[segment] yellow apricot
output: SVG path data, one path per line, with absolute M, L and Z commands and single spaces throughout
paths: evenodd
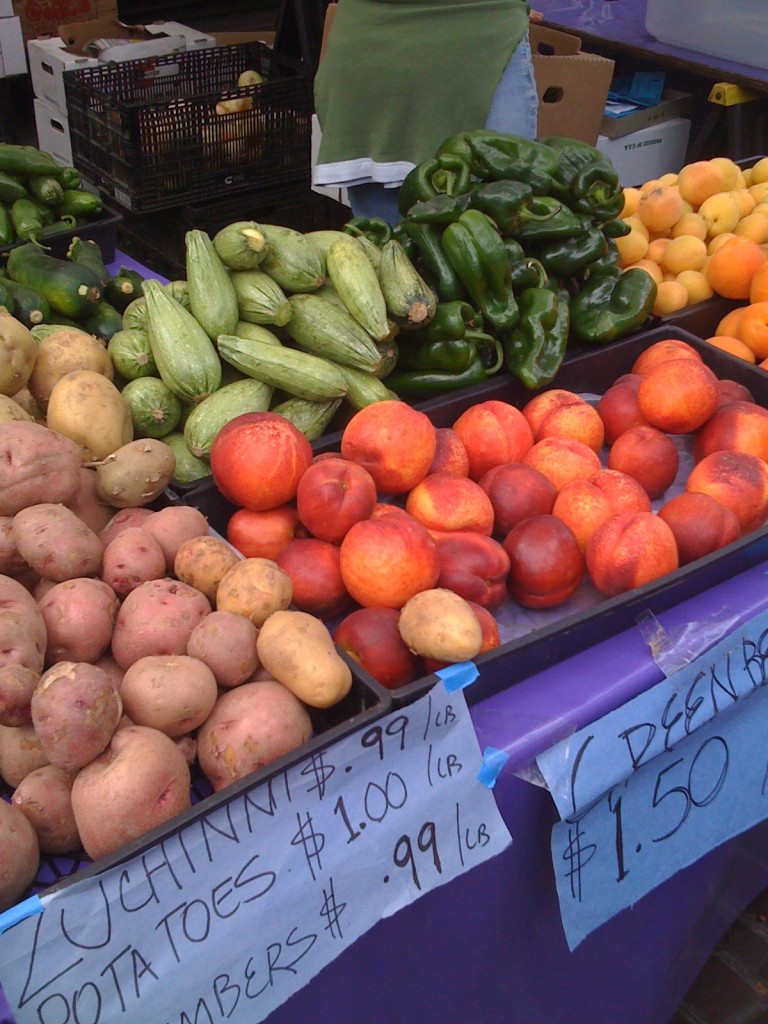
M 642 193 L 648 191 L 661 185 L 663 185 L 659 178 L 654 178 L 647 181 L 638 187 Z
M 759 183 L 768 182 L 768 157 L 763 157 L 751 167 L 751 180 L 753 184 Z
M 662 268 L 676 275 L 687 270 L 700 270 L 707 258 L 707 249 L 705 241 L 693 235 L 680 235 L 675 238 L 669 240 L 669 244 L 665 247 L 661 263 Z
M 756 200 L 747 189 L 733 189 L 729 194 L 733 195 L 739 204 L 741 218 L 752 212 L 756 204 Z
M 708 241 L 707 250 L 709 255 L 711 255 L 719 249 L 722 244 L 735 237 L 738 237 L 732 232 L 727 232 L 715 236 Z
M 740 218 L 740 208 L 738 200 L 731 193 L 723 192 L 710 196 L 701 203 L 698 210 L 699 215 L 703 218 L 707 226 L 708 234 L 710 238 L 724 233 L 733 231 Z
M 743 342 L 738 338 L 726 335 L 715 335 L 705 339 L 706 343 L 712 346 L 753 364 L 758 360 L 755 353 Z
M 731 159 L 727 157 L 715 157 L 710 159 L 710 163 L 716 167 L 722 172 L 723 178 L 723 190 L 730 190 L 736 188 L 741 174 L 741 170 L 738 165 Z
M 663 273 L 661 268 L 655 261 L 644 258 L 628 266 L 625 269 L 635 268 L 644 270 L 658 285 L 663 279 Z
M 690 211 L 683 214 L 677 222 L 673 225 L 670 233 L 672 238 L 682 235 L 693 235 L 704 240 L 707 238 L 707 226 L 703 218 L 696 212 Z
M 648 228 L 639 217 L 639 214 L 633 214 L 624 218 L 625 223 L 629 224 L 630 228 L 640 233 L 648 240 L 650 232 Z
M 636 262 L 644 257 L 647 251 L 649 243 L 646 237 L 639 230 L 633 229 L 628 234 L 616 239 L 615 242 L 619 255 L 621 265 L 631 264 Z
M 660 265 L 663 265 L 665 250 L 672 240 L 668 238 L 658 238 L 650 242 L 646 252 L 645 257 Z
M 624 205 L 620 214 L 620 218 L 625 218 L 636 212 L 641 193 L 639 187 L 626 187 L 623 189 Z
M 768 197 L 768 181 L 757 183 L 750 186 L 748 190 L 758 204 Z
M 673 279 L 663 281 L 657 285 L 657 295 L 652 310 L 652 314 L 662 316 L 683 309 L 688 305 L 688 293 L 684 285 Z
M 746 237 L 760 244 L 768 242 L 768 216 L 755 213 L 751 213 L 740 220 L 734 228 L 734 234 L 741 237 Z
M 638 204 L 637 215 L 640 219 L 651 231 L 660 232 L 668 232 L 682 214 L 682 198 L 676 185 L 662 185 L 642 193 Z
M 694 208 L 699 207 L 707 198 L 723 191 L 723 170 L 709 160 L 700 160 L 685 164 L 678 174 L 677 186 L 683 199 L 691 203 Z
M 677 275 L 677 280 L 686 290 L 688 294 L 688 304 L 704 301 L 712 297 L 714 293 L 705 274 L 700 270 L 685 270 Z

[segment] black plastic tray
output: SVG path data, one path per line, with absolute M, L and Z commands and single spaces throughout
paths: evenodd
M 113 262 L 116 248 L 118 227 L 122 220 L 122 214 L 105 204 L 100 217 L 76 227 L 48 235 L 44 242 L 47 252 L 58 258 L 65 258 L 72 239 L 78 237 L 84 240 L 91 240 L 97 243 L 105 263 Z M 0 247 L 0 259 L 4 256 L 21 243 Z

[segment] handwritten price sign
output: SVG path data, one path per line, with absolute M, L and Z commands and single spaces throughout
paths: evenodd
M 376 922 L 502 851 L 512 841 L 490 792 L 477 778 L 482 758 L 463 694 L 439 685 L 418 702 L 319 752 L 211 811 L 129 861 L 42 898 L 43 912 L 17 923 L 0 936 L 0 981 L 18 1024 L 114 1024 L 147 1020 L 155 1024 L 257 1024 Z
M 586 935 L 676 873 L 722 843 L 768 817 L 768 616 L 761 614 L 682 671 L 539 757 L 538 763 L 564 817 L 552 830 L 551 847 L 563 923 L 570 948 L 575 948 Z M 609 786 L 599 784 L 600 774 Z

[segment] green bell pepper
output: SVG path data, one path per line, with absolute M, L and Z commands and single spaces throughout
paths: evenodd
M 472 156 L 472 164 L 478 177 L 484 180 L 509 180 L 527 183 L 535 194 L 545 195 L 551 193 L 559 167 L 558 157 L 552 150 L 536 141 L 513 135 L 494 137 L 470 134 L 467 140 Z
M 417 224 L 410 220 L 405 220 L 404 227 L 406 235 L 416 251 L 416 262 L 419 269 L 436 294 L 438 301 L 451 301 L 465 297 L 465 288 L 458 274 L 449 260 L 443 248 L 442 237 L 442 228 L 436 225 Z
M 656 282 L 641 268 L 630 268 L 624 271 L 619 268 L 607 268 L 595 275 L 591 275 L 576 295 L 571 298 L 570 307 L 572 330 L 579 339 L 587 343 L 600 344 L 610 342 L 627 334 L 641 325 L 651 312 L 656 296 Z
M 534 216 L 520 223 L 512 230 L 508 232 L 509 236 L 523 243 L 572 238 L 580 234 L 584 226 L 582 217 L 571 210 L 562 200 L 547 196 L 534 196 L 530 202 L 530 211 Z
M 401 186 L 398 198 L 398 209 L 404 217 L 416 203 L 426 201 L 439 194 L 458 195 L 467 191 L 472 180 L 472 173 L 468 162 L 461 157 L 453 154 L 445 154 L 441 156 L 435 156 L 416 165 L 406 176 Z
M 553 241 L 536 249 L 536 257 L 548 273 L 556 277 L 572 275 L 586 265 L 591 263 L 604 254 L 608 247 L 607 240 L 600 227 L 585 220 L 582 233 L 574 237 Z
M 392 226 L 385 219 L 378 217 L 354 217 L 343 225 L 343 231 L 355 237 L 364 236 L 380 248 L 392 238 Z
M 562 364 L 568 342 L 570 323 L 569 297 L 563 289 L 554 290 L 549 288 L 533 287 L 520 294 L 520 322 L 504 341 L 506 367 L 530 389 L 535 390 L 551 382 Z
M 502 331 L 510 329 L 516 325 L 519 315 L 517 304 L 511 284 L 509 263 L 503 241 L 493 221 L 480 210 L 469 209 L 458 220 L 445 228 L 442 235 L 443 248 L 450 263 L 458 275 L 471 299 L 492 327 Z

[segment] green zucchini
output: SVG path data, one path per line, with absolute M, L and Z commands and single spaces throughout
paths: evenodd
M 157 369 L 152 352 L 148 332 L 143 328 L 124 328 L 114 333 L 109 340 L 107 349 L 116 371 L 128 381 L 140 378 L 157 375 Z
M 90 239 L 83 239 L 78 236 L 74 236 L 69 244 L 66 255 L 71 261 L 90 267 L 95 272 L 99 279 L 103 290 L 106 288 L 111 276 L 104 263 L 102 253 L 98 243 Z
M 4 309 L 8 313 L 14 314 L 15 304 L 12 293 L 9 287 L 10 282 L 4 278 L 0 278 L 0 309 Z
M 326 278 L 325 261 L 314 245 L 308 240 L 304 234 L 294 229 L 277 225 L 270 225 L 261 224 L 260 227 L 268 242 L 268 251 L 260 267 L 287 292 L 311 292 L 320 287 Z
M 121 270 L 115 276 L 110 275 L 103 289 L 103 298 L 121 312 L 124 312 L 130 302 L 141 294 L 133 277 Z
M 146 302 L 147 326 L 153 356 L 161 379 L 182 400 L 199 402 L 219 387 L 221 380 L 221 363 L 213 343 L 195 317 L 170 295 L 158 281 L 149 278 L 144 285 L 144 298 Z
M 178 427 L 181 416 L 181 403 L 179 399 L 160 378 L 148 376 L 129 381 L 122 389 L 121 394 L 130 410 L 136 437 L 163 438 Z
M 146 329 L 147 310 L 146 299 L 143 294 L 128 304 L 123 312 L 122 318 L 123 322 L 122 325 L 124 329 L 130 329 L 137 328 Z
M 313 401 L 296 397 L 292 397 L 273 407 L 271 411 L 285 417 L 311 441 L 317 440 L 325 433 L 330 423 L 341 404 L 342 399 L 338 398 L 325 401 Z
M 285 326 L 291 315 L 291 308 L 285 293 L 279 284 L 269 275 L 260 269 L 241 271 L 233 271 L 230 276 L 238 299 L 239 319 L 261 325 Z
M 261 325 L 240 320 L 237 323 L 233 333 L 240 338 L 252 339 L 277 346 L 281 345 L 281 342 L 277 335 L 267 328 Z
M 322 401 L 343 397 L 347 388 L 346 382 L 339 368 L 326 359 L 304 352 L 233 336 L 221 335 L 218 340 L 218 350 L 221 358 L 246 374 L 290 395 L 315 401 Z
M 225 266 L 233 270 L 245 270 L 257 268 L 266 257 L 268 245 L 266 238 L 257 223 L 253 221 L 236 221 L 220 229 L 214 236 L 212 240 L 215 249 Z
M 378 275 L 390 318 L 401 327 L 412 329 L 425 326 L 435 316 L 436 298 L 433 291 L 421 276 L 400 242 L 391 238 L 382 248 Z
M 0 246 L 5 246 L 13 244 L 16 240 L 16 234 L 8 207 L 4 203 L 0 202 Z
M 208 458 L 214 441 L 222 427 L 236 416 L 244 413 L 268 411 L 274 390 L 267 384 L 250 377 L 246 377 L 241 380 L 223 386 L 201 402 L 192 410 L 185 422 L 183 432 L 188 448 L 193 455 L 199 458 Z
M 50 174 L 32 175 L 27 180 L 27 187 L 29 192 L 34 198 L 48 206 L 59 206 L 62 202 L 64 190 L 62 185 L 58 178 Z
M 1 282 L 10 293 L 13 299 L 13 310 L 14 316 L 30 329 L 48 320 L 51 311 L 47 299 L 36 289 L 6 277 Z
M 163 441 L 173 452 L 176 457 L 176 463 L 173 480 L 180 484 L 192 484 L 198 480 L 211 476 L 210 464 L 207 460 L 194 456 L 189 450 L 183 434 L 178 430 L 164 436 Z
M 379 368 L 381 357 L 374 341 L 349 312 L 321 296 L 310 294 L 297 293 L 288 298 L 293 314 L 286 327 L 287 332 L 296 344 L 304 350 L 338 363 L 373 372 Z
M 79 322 L 84 329 L 108 342 L 115 333 L 122 329 L 123 318 L 121 313 L 105 300 L 101 299 L 90 313 L 80 318 Z
M 387 307 L 376 270 L 357 239 L 342 233 L 342 237 L 330 247 L 326 261 L 328 277 L 349 312 L 365 331 L 376 341 L 384 340 L 390 334 Z
M 238 298 L 228 271 L 217 252 L 208 234 L 200 229 L 193 229 L 186 232 L 185 239 L 187 282 L 191 312 L 212 340 L 220 334 L 232 334 L 239 319 Z
M 318 251 L 325 261 L 327 259 L 328 252 L 333 244 L 340 239 L 348 237 L 345 232 L 332 229 L 320 229 L 304 233 L 305 237 Z
M 344 400 L 356 411 L 376 402 L 397 399 L 399 396 L 389 389 L 379 377 L 369 372 L 348 367 L 340 366 L 341 371 L 347 382 L 347 392 Z
M 7 273 L 12 279 L 35 289 L 48 301 L 51 311 L 76 320 L 91 313 L 101 298 L 101 287 L 98 278 L 90 268 L 50 255 L 33 243 L 27 242 L 10 250 L 7 262 Z

